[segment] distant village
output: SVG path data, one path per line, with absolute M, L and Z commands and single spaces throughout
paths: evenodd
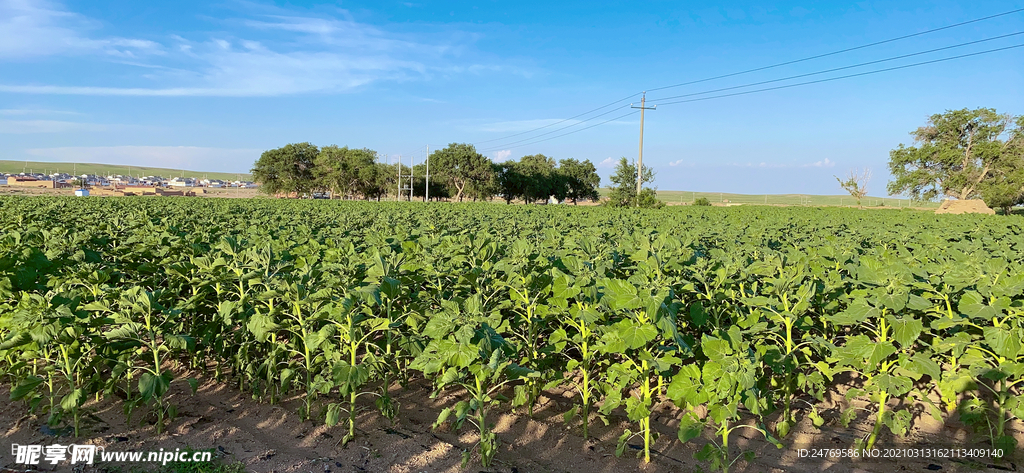
M 125 196 L 138 195 L 189 196 L 195 194 L 196 189 L 215 188 L 255 188 L 259 186 L 254 182 L 238 180 L 230 181 L 215 179 L 201 179 L 189 177 L 181 177 L 165 178 L 161 176 L 146 176 L 142 177 L 128 176 L 118 174 L 105 176 L 92 174 L 73 175 L 66 173 L 56 173 L 50 174 L 25 172 L 16 174 L 0 174 L 0 184 L 13 187 L 46 188 L 57 189 L 74 188 L 76 195 L 84 196 L 91 195 L 120 195 Z

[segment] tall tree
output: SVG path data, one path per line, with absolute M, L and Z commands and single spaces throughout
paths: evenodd
M 314 175 L 319 187 L 330 190 L 332 195 L 347 195 L 358 194 L 365 197 L 369 187 L 373 186 L 376 179 L 376 166 L 377 152 L 367 149 L 353 149 L 333 145 L 323 147 L 315 159 Z
M 1019 116 L 1016 121 L 1015 126 L 1009 133 L 1009 137 L 1003 147 L 1003 152 L 1007 155 L 1001 160 L 1005 166 L 993 171 L 992 176 L 983 183 L 981 190 L 982 197 L 989 207 L 1003 209 L 1005 214 L 1009 214 L 1013 206 L 1024 205 L 1024 116 Z
M 665 206 L 663 202 L 657 199 L 655 189 L 644 187 L 638 196 L 636 187 L 637 179 L 637 167 L 622 157 L 616 167 L 615 172 L 610 178 L 613 184 L 609 198 L 609 205 L 617 207 L 642 207 L 653 208 Z M 653 182 L 654 178 L 654 170 L 645 166 L 642 170 L 642 183 Z
M 946 196 L 964 200 L 978 197 L 987 180 L 1000 173 L 1012 165 L 1013 154 L 1007 152 L 1012 141 L 1000 139 L 1008 132 L 1012 132 L 1013 120 L 1010 115 L 997 113 L 994 109 L 981 108 L 974 110 L 951 110 L 929 117 L 928 124 L 911 133 L 918 145 L 910 147 L 900 144 L 898 148 L 890 152 L 889 168 L 895 179 L 888 184 L 889 194 L 908 194 L 916 198 L 930 199 Z
M 364 182 L 365 187 L 363 191 L 364 198 L 368 200 L 373 199 L 379 200 L 384 196 L 388 195 L 389 191 L 396 186 L 397 177 L 395 174 L 395 170 L 392 166 L 382 163 L 374 163 L 373 167 L 364 169 L 360 175 L 360 179 Z
M 523 180 L 523 197 L 527 203 L 545 201 L 557 192 L 553 180 L 555 176 L 555 160 L 542 154 L 522 156 L 515 167 Z
M 490 179 L 493 172 L 490 160 L 476 151 L 474 145 L 463 143 L 451 143 L 447 147 L 431 153 L 429 158 L 432 164 L 431 170 L 434 175 L 447 181 L 456 192 L 455 198 L 461 201 L 468 186 L 472 183 L 483 186 Z
M 480 200 L 491 200 L 494 196 L 499 194 L 500 190 L 498 181 L 498 177 L 495 171 L 495 165 L 489 162 L 491 168 L 491 172 L 487 173 L 480 179 L 470 181 L 466 188 L 464 193 L 467 198 L 471 198 L 475 201 Z
M 562 178 L 560 184 L 564 187 L 564 191 L 566 198 L 571 199 L 574 205 L 581 199 L 588 199 L 594 201 L 598 200 L 599 196 L 598 189 L 600 185 L 600 177 L 597 173 L 596 168 L 588 159 L 581 162 L 572 158 L 561 160 L 559 164 L 558 173 Z
M 413 166 L 414 181 L 413 190 L 415 197 L 419 197 L 423 200 L 427 198 L 426 187 L 426 166 L 424 162 Z M 431 200 L 439 200 L 451 197 L 447 185 L 434 175 L 430 177 L 429 192 L 429 196 Z
M 289 193 L 294 192 L 300 195 L 311 192 L 317 188 L 313 173 L 314 163 L 319 151 L 316 146 L 307 142 L 302 143 L 289 144 L 281 148 L 265 151 L 250 171 L 255 181 L 260 184 L 260 190 L 268 194 Z
M 524 177 L 519 173 L 517 161 L 507 160 L 506 162 L 495 165 L 498 194 L 509 204 L 516 199 L 522 198 L 524 193 Z

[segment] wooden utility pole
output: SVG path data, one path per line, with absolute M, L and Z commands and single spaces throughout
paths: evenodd
M 643 166 L 642 162 L 643 146 L 644 122 L 644 112 L 647 108 L 652 110 L 656 109 L 656 104 L 650 107 L 646 107 L 645 102 L 645 98 L 646 92 L 643 92 L 641 103 L 639 107 L 635 106 L 631 104 L 631 108 L 639 108 L 641 113 L 640 128 L 639 150 L 637 170 L 637 180 L 636 201 L 639 206 L 639 197 L 642 191 L 643 173 Z
M 429 145 L 426 145 L 426 166 L 425 189 L 425 201 L 429 203 Z

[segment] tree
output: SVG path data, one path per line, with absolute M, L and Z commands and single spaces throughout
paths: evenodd
M 890 194 L 908 194 L 914 198 L 933 199 L 942 195 L 962 200 L 977 198 L 987 184 L 987 180 L 999 175 L 1013 166 L 1013 153 L 1009 152 L 1013 141 L 1019 141 L 1020 119 L 1016 125 L 1017 131 L 1013 131 L 1013 118 L 1006 114 L 999 114 L 993 109 L 980 108 L 975 110 L 953 110 L 931 116 L 926 125 L 911 133 L 919 146 L 907 147 L 902 144 L 890 153 L 889 168 L 895 179 L 887 185 Z M 1004 141 L 1000 138 L 1008 132 L 1017 138 Z
M 600 185 L 600 177 L 597 173 L 596 168 L 588 159 L 581 162 L 575 159 L 570 158 L 561 160 L 559 164 L 558 172 L 562 177 L 562 183 L 564 186 L 566 198 L 571 199 L 575 206 L 580 199 L 588 199 L 596 202 L 599 198 L 598 189 Z
M 540 201 L 547 201 L 549 197 L 557 193 L 553 180 L 555 173 L 555 160 L 541 154 L 533 155 L 523 156 L 515 166 L 522 179 L 523 198 L 528 203 Z
M 455 198 L 461 201 L 468 186 L 472 183 L 483 185 L 490 179 L 493 172 L 489 159 L 478 153 L 473 145 L 462 143 L 451 143 L 445 148 L 432 152 L 429 158 L 432 164 L 432 171 L 436 172 L 436 176 L 447 181 L 456 192 Z
M 467 185 L 464 194 L 466 198 L 472 198 L 474 202 L 478 200 L 491 200 L 495 195 L 499 194 L 499 190 L 497 177 L 493 171 L 494 163 L 490 163 L 492 170 L 481 179 L 470 181 Z
M 633 207 L 656 208 L 664 206 L 664 202 L 657 199 L 655 190 L 644 187 L 638 196 L 636 187 L 637 179 L 637 167 L 629 162 L 623 156 L 616 167 L 615 172 L 610 178 L 613 184 L 609 199 L 609 205 L 617 207 Z M 648 167 L 642 167 L 642 183 L 653 182 L 654 178 L 654 171 Z
M 867 195 L 867 183 L 870 179 L 871 173 L 869 169 L 860 170 L 854 169 L 849 172 L 845 181 L 835 176 L 841 187 L 851 195 L 857 202 L 858 208 L 863 208 L 861 204 L 862 199 Z
M 421 163 L 413 166 L 414 181 L 413 188 L 413 192 L 414 196 L 425 200 L 427 195 L 426 190 L 426 163 Z M 430 177 L 429 192 L 429 197 L 433 200 L 439 200 L 451 197 L 447 185 L 439 180 L 436 175 Z
M 289 144 L 281 148 L 265 151 L 250 171 L 255 181 L 259 183 L 261 191 L 272 195 L 280 193 L 293 193 L 302 194 L 311 192 L 317 187 L 313 175 L 314 161 L 319 153 L 318 147 L 305 141 L 304 143 Z
M 381 197 L 387 195 L 389 190 L 396 186 L 397 177 L 394 173 L 394 169 L 389 165 L 382 163 L 374 163 L 374 167 L 365 169 L 361 174 L 361 178 L 366 186 L 363 192 L 364 196 L 367 200 L 374 199 L 380 201 Z
M 513 199 L 523 198 L 525 185 L 524 178 L 519 172 L 517 162 L 510 160 L 495 166 L 498 193 L 509 205 Z
M 1013 206 L 1024 204 L 1024 116 L 1019 116 L 1017 121 L 1003 149 L 1006 156 L 1003 160 L 1004 166 L 993 171 L 992 176 L 983 183 L 981 193 L 983 199 L 989 207 L 1003 209 L 1004 213 L 1009 215 Z
M 377 169 L 376 164 L 377 152 L 367 149 L 353 149 L 331 145 L 322 148 L 316 158 L 313 174 L 317 182 L 317 186 L 331 191 L 332 195 L 346 195 L 359 194 L 366 198 L 371 187 L 375 186 Z

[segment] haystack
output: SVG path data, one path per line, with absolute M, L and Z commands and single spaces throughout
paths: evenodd
M 935 212 L 937 214 L 953 214 L 978 213 L 994 215 L 995 211 L 987 206 L 983 200 L 954 200 L 946 199 Z

